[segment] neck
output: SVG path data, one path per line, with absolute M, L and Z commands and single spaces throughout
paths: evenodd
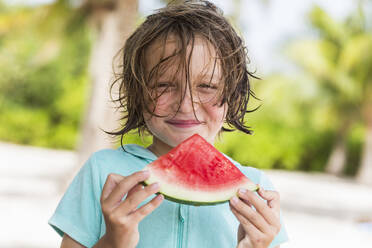
M 170 146 L 162 141 L 158 139 L 154 136 L 153 139 L 153 143 L 148 147 L 146 148 L 148 149 L 158 157 L 159 157 L 169 152 L 173 147 Z

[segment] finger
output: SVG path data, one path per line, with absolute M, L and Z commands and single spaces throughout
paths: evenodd
M 265 190 L 261 187 L 260 187 L 258 191 L 258 193 L 263 199 L 267 200 L 267 202 L 270 208 L 274 209 L 274 210 L 279 212 L 280 210 L 280 196 L 278 192 L 277 191 Z
M 266 220 L 257 212 L 250 207 L 248 206 L 241 200 L 237 197 L 233 197 L 230 201 L 231 204 L 234 209 L 241 215 L 250 223 L 252 224 L 263 233 L 269 232 L 270 228 L 270 227 Z M 244 223 L 241 222 L 242 226 Z
M 124 179 L 125 177 L 118 174 L 116 174 L 112 173 L 108 175 L 101 194 L 101 202 L 106 199 L 116 186 L 116 185 L 120 183 L 120 181 Z
M 138 184 L 131 189 L 129 191 L 127 195 L 127 197 L 132 194 L 134 194 L 134 193 L 139 191 L 143 189 L 145 187 L 141 184 Z
M 252 208 L 252 204 L 247 200 L 242 198 L 238 198 L 245 203 L 245 204 L 251 208 Z
M 138 209 L 133 212 L 130 216 L 135 222 L 139 223 L 144 218 L 157 208 L 162 202 L 164 200 L 164 196 L 160 194 L 155 197 L 149 202 L 142 206 Z
M 145 171 L 141 171 L 132 174 L 128 176 L 121 180 L 107 197 L 104 201 L 103 203 L 106 207 L 111 208 L 116 207 L 121 201 L 126 194 L 135 186 L 149 177 L 149 172 Z
M 254 225 L 242 215 L 237 211 L 233 205 L 230 205 L 230 208 L 232 212 L 241 224 L 246 234 L 250 237 L 254 237 L 261 236 L 263 233 Z
M 279 221 L 277 215 L 273 209 L 271 209 L 265 201 L 257 196 L 255 193 L 248 190 L 244 190 L 240 189 L 238 192 L 239 197 L 246 201 L 250 202 L 254 207 L 259 214 L 271 225 L 277 225 Z
M 157 193 L 158 192 L 160 187 L 158 183 L 154 183 L 130 195 L 128 195 L 126 199 L 119 205 L 115 211 L 121 212 L 120 213 L 120 215 L 127 215 L 135 211 L 140 203 L 153 194 Z

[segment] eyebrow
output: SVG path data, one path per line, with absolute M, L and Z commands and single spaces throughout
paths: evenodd
M 210 76 L 208 77 L 197 77 L 196 80 L 192 80 L 194 81 L 206 83 L 209 83 L 215 85 L 220 84 L 220 82 L 222 81 L 215 77 L 211 78 Z M 167 78 L 161 78 L 161 77 L 155 81 L 157 81 L 157 83 L 174 83 L 174 80 L 171 80 Z M 177 82 L 180 80 L 176 80 Z
M 202 81 L 206 80 L 208 82 L 215 83 L 219 83 L 221 81 L 217 74 L 215 73 L 213 74 L 208 74 L 198 75 L 196 78 L 199 80 L 204 80 Z

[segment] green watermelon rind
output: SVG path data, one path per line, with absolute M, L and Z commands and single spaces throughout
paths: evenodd
M 251 191 L 258 191 L 258 186 L 251 181 L 240 171 L 241 178 L 233 184 L 228 183 L 225 188 L 218 190 L 213 186 L 209 189 L 208 188 L 203 190 L 198 187 L 196 190 L 190 189 L 186 186 L 178 183 L 170 182 L 169 183 L 161 178 L 157 178 L 158 176 L 156 172 L 152 170 L 151 165 L 153 165 L 162 159 L 164 160 L 166 155 L 172 157 L 171 161 L 173 164 L 173 158 L 175 151 L 178 151 L 183 146 L 193 146 L 195 144 L 204 146 L 203 153 L 199 154 L 203 157 L 203 154 L 210 153 L 219 155 L 223 161 L 225 161 L 233 167 L 236 167 L 230 160 L 216 149 L 213 145 L 209 143 L 198 134 L 194 134 L 169 152 L 167 154 L 160 157 L 156 160 L 145 167 L 143 170 L 147 170 L 150 172 L 150 176 L 144 183 L 146 186 L 156 182 L 160 182 L 160 188 L 159 192 L 167 199 L 174 202 L 197 206 L 215 205 L 227 202 L 235 195 L 236 195 L 239 188 L 244 188 Z
M 207 202 L 193 201 L 172 197 L 163 192 L 159 191 L 161 192 L 156 193 L 156 195 L 162 194 L 166 200 L 167 200 L 178 203 L 183 204 L 197 206 L 209 206 L 221 204 L 228 202 L 231 199 L 226 199 L 224 200 Z M 258 191 L 259 187 L 257 184 L 255 188 L 247 189 L 253 192 Z M 146 186 L 151 185 L 147 182 L 145 181 L 144 180 L 143 185 Z M 195 193 L 197 193 L 196 191 Z

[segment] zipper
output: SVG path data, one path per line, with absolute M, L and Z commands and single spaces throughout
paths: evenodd
M 181 212 L 182 205 L 180 205 L 179 209 L 179 213 L 178 230 L 178 246 L 176 247 L 181 248 L 182 248 L 183 238 L 184 221 L 184 217 L 182 215 L 182 210 Z

